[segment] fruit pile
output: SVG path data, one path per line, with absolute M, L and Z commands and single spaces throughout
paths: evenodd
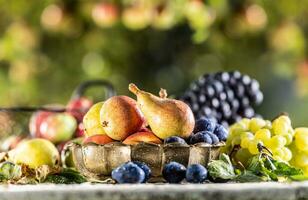
M 230 134 L 227 140 L 226 145 L 223 149 L 223 151 L 231 154 L 235 162 L 247 166 L 249 160 L 252 156 L 260 153 L 260 147 L 265 147 L 271 152 L 274 159 L 280 161 L 285 162 L 302 169 L 305 174 L 308 174 L 308 165 L 307 161 L 308 155 L 308 128 L 299 128 L 293 129 L 290 118 L 285 115 L 281 115 L 271 122 L 272 121 L 264 120 L 259 118 L 243 119 L 230 127 Z
M 131 84 L 130 89 L 133 93 L 137 95 L 137 103 L 131 98 L 124 96 L 116 96 L 109 99 L 105 102 L 101 102 L 94 105 L 85 116 L 83 123 L 85 128 L 85 132 L 88 137 L 84 141 L 85 143 L 94 142 L 100 144 L 105 144 L 114 141 L 121 141 L 125 144 L 132 145 L 142 142 L 149 142 L 158 144 L 162 143 L 161 139 L 165 139 L 163 143 L 171 143 L 175 142 L 185 144 L 194 144 L 203 142 L 208 144 L 213 145 L 226 141 L 228 134 L 227 130 L 221 125 L 216 123 L 210 119 L 202 118 L 195 122 L 192 112 L 187 105 L 180 101 L 166 98 L 166 90 L 161 90 L 160 97 L 155 96 L 149 93 L 139 90 L 135 85 Z M 148 123 L 149 127 L 146 127 Z
M 137 102 L 133 99 L 127 96 L 115 96 L 108 99 L 104 102 L 101 102 L 94 105 L 85 116 L 83 122 L 85 129 L 85 133 L 87 137 L 85 140 L 86 143 L 93 142 L 100 144 L 105 144 L 114 141 L 121 141 L 125 144 L 130 145 L 136 144 L 140 142 L 149 142 L 158 144 L 162 143 L 162 140 L 172 136 L 177 136 L 185 139 L 189 137 L 193 130 L 195 125 L 194 117 L 190 108 L 183 102 L 168 98 L 165 90 L 160 90 L 160 97 L 151 94 L 138 89 L 134 84 L 130 84 L 129 88 L 137 97 Z
M 187 103 L 191 107 L 196 118 L 206 117 L 211 118 L 227 127 L 243 118 L 251 118 L 257 115 L 254 110 L 253 106 L 261 104 L 263 100 L 263 94 L 260 90 L 258 81 L 237 71 L 232 72 L 223 72 L 212 74 L 206 74 L 202 76 L 196 81 L 192 83 L 190 87 L 180 99 Z

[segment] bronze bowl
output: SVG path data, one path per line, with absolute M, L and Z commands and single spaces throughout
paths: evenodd
M 178 162 L 186 166 L 192 164 L 200 164 L 206 167 L 210 160 L 219 158 L 219 148 L 225 144 L 221 143 L 216 145 L 209 145 L 204 143 L 200 143 L 193 145 L 186 145 L 177 143 L 165 144 L 140 143 L 135 145 L 128 145 L 118 142 L 114 142 L 103 145 L 99 145 L 92 143 L 84 145 L 77 144 L 73 144 L 69 147 L 72 153 L 74 164 L 77 170 L 87 177 L 100 180 L 104 180 L 111 175 L 112 170 L 124 163 L 130 161 L 138 161 L 146 163 L 151 168 L 153 177 L 160 177 L 164 165 L 172 161 Z

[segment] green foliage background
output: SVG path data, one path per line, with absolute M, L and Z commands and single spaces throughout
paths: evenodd
M 308 0 L 283 0 L 277 1 L 255 0 L 205 0 L 200 8 L 188 5 L 194 1 L 188 0 L 162 1 L 158 0 L 89 1 L 57 0 L 22 0 L 14 1 L 0 0 L 0 106 L 47 104 L 57 102 L 65 104 L 75 86 L 82 81 L 90 79 L 106 79 L 112 82 L 120 94 L 129 94 L 127 86 L 131 81 L 150 91 L 155 92 L 161 87 L 167 88 L 170 94 L 181 94 L 188 86 L 190 82 L 205 73 L 226 70 L 238 70 L 258 79 L 265 94 L 264 104 L 257 110 L 266 117 L 271 118 L 283 111 L 289 112 L 297 125 L 308 125 L 308 96 L 308 66 L 307 62 Z M 116 21 L 107 27 L 99 23 L 102 19 L 93 17 L 93 9 L 97 6 L 109 3 L 119 9 Z M 155 25 L 156 17 L 147 22 L 146 13 L 154 11 L 166 10 L 169 17 L 162 26 Z M 126 9 L 134 8 L 139 6 L 131 22 L 124 22 L 123 14 Z M 134 19 L 139 23 L 137 29 Z

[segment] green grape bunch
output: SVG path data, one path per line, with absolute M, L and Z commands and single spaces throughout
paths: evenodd
M 308 129 L 305 131 L 307 139 L 305 144 L 302 144 L 302 139 L 296 139 L 304 136 L 297 134 L 297 129 L 293 129 L 290 118 L 285 115 L 281 115 L 271 122 L 271 121 L 258 118 L 247 119 L 243 119 L 230 127 L 230 131 L 229 136 L 226 142 L 226 146 L 222 148 L 223 152 L 231 154 L 232 158 L 236 163 L 240 163 L 244 166 L 247 166 L 249 159 L 255 155 L 259 154 L 258 146 L 262 146 L 266 148 L 273 154 L 273 158 L 278 161 L 288 163 L 293 163 L 294 157 L 297 157 L 297 152 L 296 154 L 295 149 L 308 149 Z M 308 151 L 306 153 L 307 159 L 306 163 L 301 165 L 306 165 L 308 170 Z M 300 145 L 294 145 L 294 143 L 300 143 L 301 148 L 294 148 Z

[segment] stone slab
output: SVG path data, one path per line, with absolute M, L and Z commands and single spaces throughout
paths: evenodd
M 35 185 L 4 185 L 0 186 L 0 200 L 153 200 L 236 200 L 308 200 L 308 182 L 302 182 L 300 183 L 254 183 L 236 184 L 232 183 L 220 184 L 199 184 L 201 185 L 188 184 L 177 185 L 163 184 L 122 185 L 94 184 L 68 185 L 55 185 L 51 184 Z

